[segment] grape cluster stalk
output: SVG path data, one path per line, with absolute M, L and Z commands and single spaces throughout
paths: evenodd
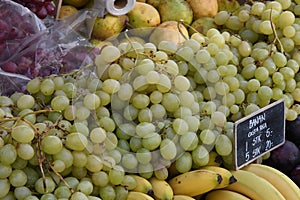
M 256 2 L 246 4 L 233 14 L 222 10 L 215 16 L 214 21 L 220 28 L 210 28 L 206 34 L 195 33 L 179 45 L 167 40 L 161 41 L 156 45 L 146 37 L 136 37 L 136 31 L 127 31 L 101 47 L 100 54 L 95 56 L 92 64 L 65 74 L 59 74 L 33 78 L 27 85 L 27 93 L 17 92 L 9 96 L 0 96 L 0 166 L 0 198 L 19 197 L 25 199 L 101 199 L 105 200 L 125 199 L 129 191 L 136 187 L 136 183 L 130 175 L 137 174 L 145 178 L 154 177 L 165 180 L 174 176 L 215 162 L 216 157 L 221 158 L 222 166 L 231 169 L 233 161 L 234 122 L 279 99 L 285 99 L 286 119 L 292 121 L 300 114 L 298 103 L 300 101 L 299 74 L 300 53 L 296 47 L 300 43 L 299 6 L 297 1 L 278 1 Z

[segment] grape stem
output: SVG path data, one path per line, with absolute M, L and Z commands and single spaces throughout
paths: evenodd
M 281 41 L 279 39 L 273 23 L 272 18 L 272 9 L 271 7 L 270 17 L 270 21 L 272 30 L 274 35 L 274 39 L 272 43 L 273 47 L 275 45 L 276 41 L 277 41 L 280 47 L 281 54 L 282 53 L 284 53 L 284 51 Z M 272 50 L 271 51 L 272 47 L 271 46 L 270 53 Z

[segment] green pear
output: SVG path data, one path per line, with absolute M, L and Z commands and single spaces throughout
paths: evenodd
M 155 8 L 159 8 L 158 7 L 160 3 L 160 0 L 146 0 L 146 4 L 147 3 L 155 7 Z
M 149 4 L 141 2 L 136 2 L 135 5 L 131 11 L 127 13 L 127 15 L 129 19 L 129 23 L 132 27 L 136 28 L 149 27 L 154 27 L 159 25 L 160 23 L 161 22 L 159 13 L 156 8 Z
M 240 8 L 240 4 L 239 4 L 238 0 L 217 0 L 218 2 L 218 10 L 220 11 L 225 10 L 232 13 L 239 9 Z
M 217 28 L 217 26 L 214 22 L 214 18 L 210 17 L 202 17 L 192 22 L 191 27 L 189 29 L 189 34 L 191 35 L 196 32 L 199 32 L 205 35 L 206 35 L 207 31 L 212 28 Z
M 128 21 L 128 17 L 126 15 L 116 16 L 109 14 L 107 14 L 103 17 L 97 17 L 95 20 L 92 32 L 92 38 L 103 40 L 107 39 L 120 33 L 125 28 Z
M 193 20 L 193 12 L 191 6 L 184 0 L 160 0 L 159 7 L 158 5 L 158 10 L 161 16 L 161 20 L 162 22 L 169 21 L 177 21 L 182 20 L 187 24 L 191 24 Z

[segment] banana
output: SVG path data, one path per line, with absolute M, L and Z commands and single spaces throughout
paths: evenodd
M 220 189 L 225 187 L 237 181 L 236 179 L 231 172 L 227 169 L 222 167 L 212 166 L 203 166 L 205 167 L 201 167 L 201 169 L 204 169 L 213 171 L 221 175 L 222 176 L 222 180 L 221 183 L 214 189 Z
M 173 190 L 169 184 L 164 180 L 157 179 L 156 177 L 153 177 L 149 179 L 149 181 L 152 185 L 154 196 L 155 200 L 172 200 L 173 196 Z
M 273 167 L 261 164 L 252 163 L 241 169 L 248 171 L 249 171 L 265 179 L 271 183 L 287 200 L 292 199 L 300 199 L 300 190 L 298 186 L 286 175 L 280 171 Z
M 211 190 L 216 188 L 221 182 L 223 177 L 219 174 L 210 170 L 201 169 L 197 169 L 197 170 L 190 171 L 179 175 L 173 178 L 169 181 L 170 186 L 173 188 L 174 194 L 178 194 L 191 196 L 195 196 L 206 193 L 207 192 Z
M 153 191 L 152 184 L 146 179 L 140 176 L 136 175 L 130 175 L 136 180 L 137 184 L 137 186 L 131 191 L 139 192 L 147 194 L 151 196 L 153 196 Z
M 140 192 L 133 191 L 129 191 L 128 193 L 127 200 L 154 200 L 152 197 L 144 193 Z
M 231 170 L 232 173 L 237 180 L 238 181 L 234 183 L 229 185 L 230 186 L 225 187 L 225 189 L 237 192 L 242 194 L 252 199 L 259 200 L 286 200 L 283 196 L 271 183 L 264 179 L 251 172 L 243 170 Z
M 173 200 L 195 200 L 195 199 L 189 196 L 185 195 L 174 195 L 173 198 Z
M 220 155 L 216 153 L 217 152 L 213 150 L 209 152 L 209 162 L 206 164 L 209 166 L 220 166 L 223 162 L 222 156 L 220 156 Z
M 233 191 L 222 189 L 218 190 L 215 190 L 211 191 L 205 195 L 205 200 L 251 200 L 251 199 L 239 193 Z

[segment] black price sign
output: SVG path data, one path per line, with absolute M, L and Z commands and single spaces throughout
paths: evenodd
M 283 144 L 285 140 L 285 107 L 284 100 L 279 100 L 259 110 L 235 122 L 234 135 L 235 139 L 234 140 L 234 156 L 235 168 L 238 169 L 257 159 L 257 158 L 270 151 Z

